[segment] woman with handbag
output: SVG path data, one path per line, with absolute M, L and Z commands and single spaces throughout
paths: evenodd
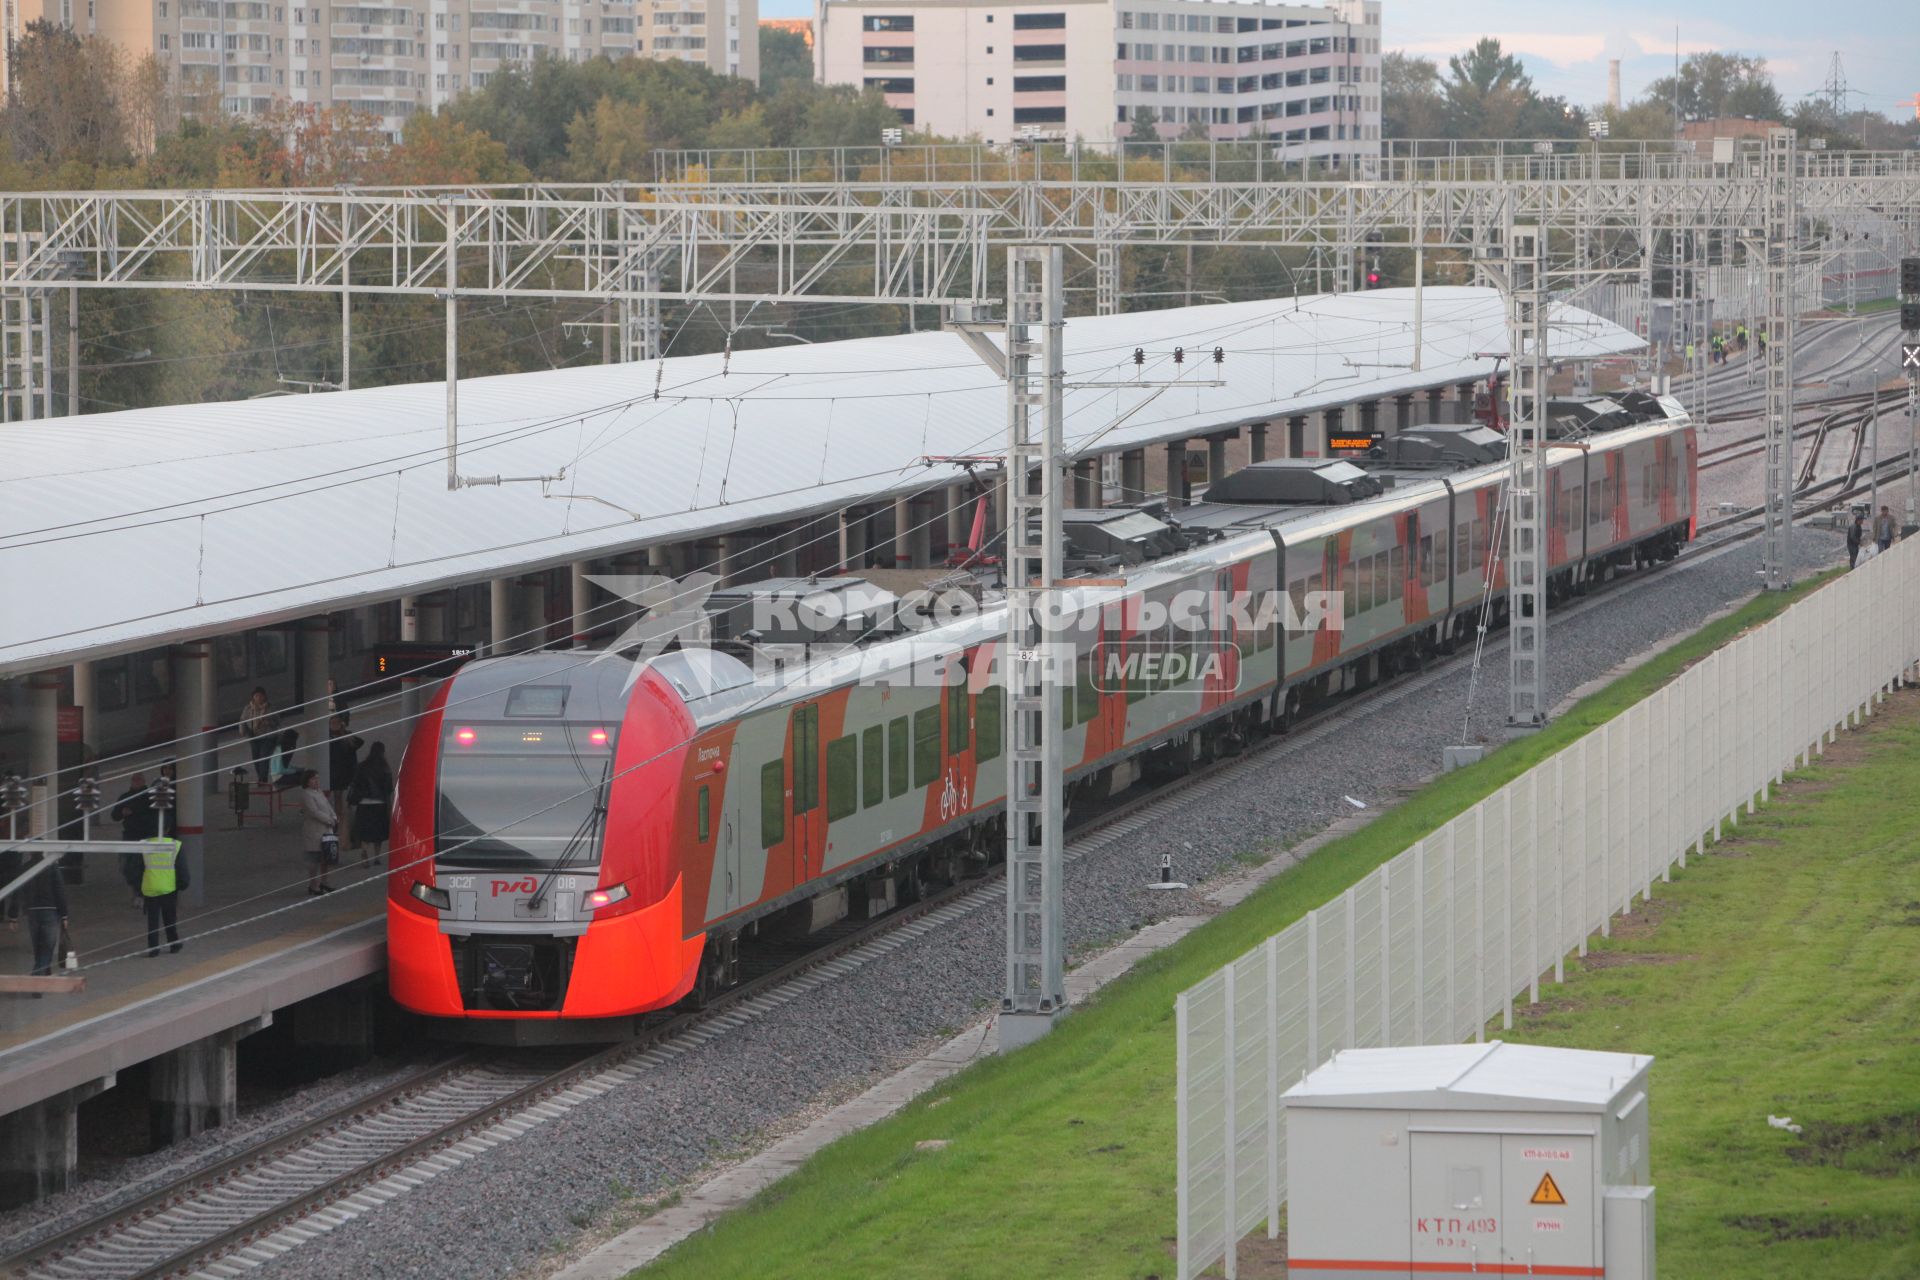
M 303 846 L 309 867 L 308 896 L 317 896 L 334 891 L 325 879 L 328 862 L 328 844 L 332 844 L 337 855 L 337 815 L 321 786 L 318 770 L 308 770 L 304 775 L 300 792 Z

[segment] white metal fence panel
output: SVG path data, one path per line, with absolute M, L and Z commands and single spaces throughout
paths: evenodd
M 1539 763 L 1342 893 L 1177 997 L 1178 1278 L 1188 1280 L 1221 1259 L 1235 1276 L 1235 1243 L 1263 1220 L 1275 1235 L 1288 1172 L 1280 1093 L 1342 1047 L 1444 1042 L 1479 1036 L 1496 1015 L 1511 1026 L 1512 1002 L 1551 969 L 1561 979 L 1565 960 L 1678 863 L 1761 801 L 1786 770 L 1816 758 L 1836 732 L 1863 719 L 1896 683 L 1912 678 L 1920 649 L 1920 538 L 1876 557 L 1699 662 L 1635 706 Z

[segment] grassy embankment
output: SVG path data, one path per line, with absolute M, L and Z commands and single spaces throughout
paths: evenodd
M 645 1274 L 660 1277 L 822 1277 L 1157 1276 L 1168 1272 L 1174 1216 L 1173 999 L 1178 992 L 1341 890 L 1541 758 L 1617 714 L 1707 652 L 1786 605 L 1786 597 L 1763 597 L 1669 648 L 1573 708 L 1539 735 L 1509 745 L 1479 764 L 1435 780 L 1399 807 L 1270 882 L 1244 904 L 1142 964 L 1064 1022 L 1050 1037 L 1020 1054 L 980 1062 L 894 1117 L 832 1146 L 744 1210 L 682 1245 Z M 1656 1075 L 1656 1175 L 1678 1192 L 1682 1168 L 1711 1155 L 1671 1145 L 1686 1086 L 1670 1066 Z M 1674 1224 L 1703 1221 L 1663 1193 L 1663 1240 L 1674 1244 Z M 1736 1038 L 1743 1053 L 1771 1061 L 1774 1049 L 1754 1024 Z M 1728 1134 L 1728 1143 L 1743 1149 L 1783 1135 L 1767 1128 L 1762 1104 L 1755 1133 Z M 1618 1043 L 1688 1061 L 1680 1050 L 1622 1031 Z M 1808 1020 L 1795 1035 L 1817 1040 L 1825 1029 Z M 916 1151 L 922 1139 L 947 1139 L 944 1150 Z M 1531 1034 L 1544 1039 L 1557 1029 L 1543 1017 Z M 1911 1040 L 1911 1008 L 1896 1035 Z M 1721 874 L 1718 862 L 1685 880 Z M 1625 1028 L 1641 1024 L 1638 1013 L 1618 1019 Z M 1891 1060 L 1892 1049 L 1855 1055 Z M 1680 1268 L 1668 1274 L 1732 1274 Z M 1815 974 L 1805 985 L 1820 990 L 1826 979 Z

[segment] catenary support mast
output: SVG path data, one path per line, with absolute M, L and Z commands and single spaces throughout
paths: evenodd
M 1507 238 L 1507 295 L 1512 374 L 1512 401 L 1508 440 L 1510 474 L 1507 482 L 1510 699 L 1508 729 L 1525 732 L 1544 726 L 1547 715 L 1545 679 L 1546 635 L 1545 551 L 1547 360 L 1546 232 L 1543 227 L 1511 225 Z
M 1063 778 L 1059 728 L 1062 673 L 1052 661 L 1055 632 L 1049 625 L 1061 569 L 1063 491 L 1068 478 L 1062 443 L 1063 250 L 1058 246 L 1020 245 L 1009 250 L 1005 353 L 1009 414 L 1007 469 L 1006 585 L 1009 623 L 1004 662 L 1011 708 L 1008 760 L 1007 845 L 1007 987 L 998 1026 L 1001 1048 L 1014 1048 L 1044 1034 L 1065 1006 L 1063 914 Z
M 1764 458 L 1765 509 L 1762 552 L 1764 583 L 1770 591 L 1791 587 L 1793 579 L 1790 545 L 1793 494 L 1792 433 L 1794 409 L 1793 359 L 1796 217 L 1795 188 L 1795 132 L 1790 129 L 1772 129 L 1767 136 L 1764 184 L 1766 299 L 1767 314 L 1760 336 L 1765 343 L 1766 431 Z

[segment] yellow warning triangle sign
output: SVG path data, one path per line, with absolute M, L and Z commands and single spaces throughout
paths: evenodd
M 1530 1200 L 1532 1205 L 1564 1205 L 1567 1201 L 1549 1172 L 1543 1175 Z

